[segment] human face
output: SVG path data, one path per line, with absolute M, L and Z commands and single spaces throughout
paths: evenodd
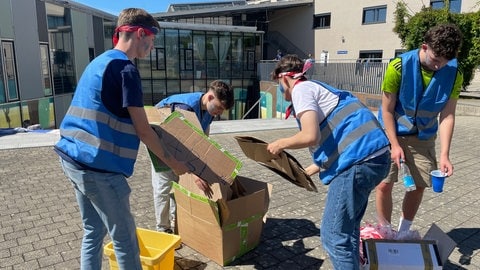
M 287 101 L 291 101 L 291 94 L 288 88 L 287 82 L 288 82 L 284 76 L 280 77 L 279 77 L 278 81 L 279 87 L 280 92 L 282 93 L 285 100 Z
M 218 98 L 217 98 L 212 95 L 210 99 L 207 104 L 207 110 L 210 115 L 215 116 L 221 115 L 225 109 L 225 108 Z
M 151 51 L 154 47 L 154 43 L 155 35 L 151 30 L 142 28 L 138 30 L 139 32 L 140 37 L 139 48 L 139 58 L 143 58 L 147 56 Z
M 429 46 L 424 44 L 423 46 L 422 44 L 422 48 L 424 51 L 424 55 L 423 62 L 421 63 L 423 67 L 424 68 L 430 71 L 436 71 L 440 69 L 445 66 L 448 62 L 448 61 L 449 60 L 444 57 L 440 56 L 436 56 L 433 51 Z

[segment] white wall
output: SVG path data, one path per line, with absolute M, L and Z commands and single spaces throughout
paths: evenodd
M 391 58 L 395 56 L 395 50 L 399 49 L 403 49 L 397 34 L 393 32 L 394 22 L 394 12 L 396 8 L 396 1 L 374 0 L 344 0 L 340 2 L 327 0 L 315 0 L 315 14 L 331 13 L 331 26 L 327 29 L 315 29 L 315 55 L 320 55 L 324 50 L 329 52 L 329 60 L 346 59 L 357 59 L 359 55 L 359 51 L 370 50 L 379 50 L 383 51 L 383 58 Z M 383 6 L 387 5 L 387 15 L 385 23 L 362 25 L 362 21 L 363 9 L 367 7 Z M 412 15 L 421 10 L 423 1 L 427 6 L 430 1 L 406 0 L 408 8 Z M 478 11 L 479 7 L 476 4 L 477 0 L 462 0 L 462 12 Z M 338 51 L 347 51 L 347 54 L 337 54 Z

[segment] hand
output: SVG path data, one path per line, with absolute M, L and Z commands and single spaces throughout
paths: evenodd
M 268 144 L 267 147 L 267 152 L 268 150 L 271 154 L 276 155 L 280 154 L 283 150 L 279 142 L 279 140 L 273 142 Z
M 400 167 L 400 160 L 401 160 L 405 161 L 405 157 L 403 149 L 399 146 L 397 147 L 392 147 L 391 150 L 391 160 L 396 164 L 399 169 Z
M 441 156 L 438 169 L 442 172 L 446 173 L 447 176 L 451 176 L 453 173 L 453 169 L 454 171 L 453 165 L 448 158 L 442 158 Z
M 202 190 L 207 197 L 210 198 L 213 196 L 213 192 L 210 187 L 208 183 L 204 180 L 198 177 L 194 177 L 194 182 L 200 190 Z

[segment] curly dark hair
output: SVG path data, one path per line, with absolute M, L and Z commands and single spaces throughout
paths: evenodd
M 435 26 L 428 30 L 424 36 L 424 42 L 432 49 L 435 56 L 444 57 L 449 60 L 450 60 L 456 57 L 461 46 L 463 36 L 460 30 L 456 25 L 452 24 L 441 24 Z
M 234 95 L 232 87 L 228 84 L 221 80 L 216 80 L 211 82 L 208 88 L 208 90 L 212 90 L 213 91 L 215 96 L 222 104 L 226 110 L 227 110 L 233 107 L 234 103 Z
M 296 55 L 294 54 L 290 54 L 282 57 L 277 63 L 274 69 L 271 73 L 271 80 L 277 81 L 275 80 L 277 80 L 280 73 L 286 72 L 290 72 L 301 73 L 303 69 L 304 63 L 304 61 Z

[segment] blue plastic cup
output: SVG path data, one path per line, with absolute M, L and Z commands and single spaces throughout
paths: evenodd
M 439 193 L 443 192 L 443 188 L 446 176 L 446 173 L 443 172 L 439 170 L 435 170 L 430 173 L 431 176 L 432 184 L 433 191 Z

